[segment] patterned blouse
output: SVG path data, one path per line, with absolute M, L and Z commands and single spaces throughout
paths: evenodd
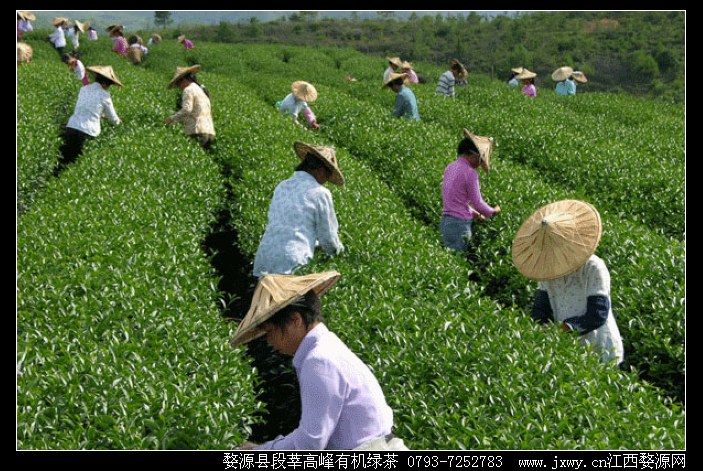
M 117 37 L 113 38 L 114 44 L 112 50 L 113 51 L 122 56 L 126 56 L 128 52 L 128 44 L 126 39 L 122 35 Z
M 335 255 L 341 252 L 344 248 L 338 237 L 338 224 L 330 191 L 322 185 L 311 175 L 304 171 L 295 171 L 292 177 L 280 183 L 275 190 L 269 209 L 268 224 L 256 254 L 253 273 L 256 278 L 268 273 L 279 274 L 290 274 L 299 266 L 307 264 L 313 257 L 316 243 L 329 255 Z
M 174 121 L 184 123 L 184 131 L 186 135 L 200 134 L 215 135 L 214 125 L 212 120 L 210 100 L 199 85 L 192 83 L 182 91 L 182 108 L 170 118 Z
M 76 129 L 95 138 L 101 131 L 100 117 L 104 115 L 109 123 L 115 125 L 120 123 L 120 120 L 116 113 L 112 102 L 110 93 L 97 83 L 93 83 L 89 85 L 81 87 L 73 115 L 69 119 L 66 127 Z
M 570 274 L 557 279 L 539 282 L 538 289 L 545 291 L 548 295 L 554 321 L 559 322 L 564 322 L 579 330 L 585 321 L 589 297 L 602 296 L 608 300 L 607 319 L 603 325 L 579 337 L 582 341 L 595 344 L 603 350 L 603 360 L 617 359 L 619 363 L 623 360 L 624 352 L 621 336 L 610 305 L 610 275 L 605 263 L 597 255 L 592 255 L 581 268 Z

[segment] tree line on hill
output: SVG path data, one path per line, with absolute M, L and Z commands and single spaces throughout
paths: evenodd
M 243 23 L 221 22 L 217 25 L 180 25 L 172 34 L 185 33 L 191 38 L 219 42 L 244 43 L 275 43 L 314 47 L 349 47 L 371 55 L 398 55 L 409 60 L 443 64 L 453 57 L 460 58 L 470 72 L 507 80 L 511 67 L 523 66 L 537 73 L 544 86 L 553 86 L 550 76 L 552 71 L 566 64 L 585 73 L 590 81 L 584 91 L 618 91 L 682 102 L 685 96 L 685 11 L 576 12 L 518 12 L 512 15 L 482 16 L 475 12 L 468 14 L 425 16 L 413 14 L 408 19 L 399 19 L 393 15 L 382 15 L 377 19 L 363 19 L 353 16 L 342 19 L 320 18 L 312 12 L 298 12 L 271 22 L 262 22 L 254 17 Z

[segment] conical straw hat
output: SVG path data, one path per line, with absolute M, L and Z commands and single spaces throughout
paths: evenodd
M 582 266 L 595 251 L 601 238 L 602 226 L 599 213 L 592 205 L 578 200 L 562 200 L 545 206 L 534 212 L 522 225 L 515 236 L 512 247 L 512 256 L 513 262 L 519 271 L 528 278 L 536 280 L 550 280 L 560 278 L 573 272 Z
M 553 72 L 551 76 L 553 80 L 559 82 L 563 81 L 567 79 L 573 74 L 573 70 L 570 66 L 564 66 L 557 69 Z
M 523 68 L 522 72 L 515 76 L 515 78 L 519 80 L 528 79 L 536 77 L 537 74 L 528 70 L 527 68 Z
M 183 34 L 183 35 L 178 36 L 177 38 L 177 42 L 181 43 L 182 42 L 186 39 L 186 35 Z
M 413 69 L 413 67 L 414 67 L 412 63 L 407 61 L 403 61 L 402 64 L 402 69 Z
M 122 84 L 117 78 L 112 66 L 90 66 L 86 68 L 89 71 L 107 78 L 113 82 L 116 86 L 122 86 Z
M 383 88 L 387 86 L 392 82 L 397 79 L 400 78 L 404 79 L 408 77 L 408 73 L 390 73 L 388 78 L 384 83 L 382 87 Z
M 488 174 L 490 171 L 490 159 L 492 152 L 494 143 L 494 139 L 490 137 L 479 136 L 472 133 L 469 130 L 464 128 L 463 131 L 464 136 L 472 141 L 478 150 L 480 159 L 480 165 Z
M 402 67 L 402 61 L 400 57 L 394 56 L 396 57 L 386 57 L 386 60 L 391 63 L 397 66 L 398 67 Z
M 28 11 L 19 11 L 18 13 L 24 20 L 35 21 L 36 19 L 36 17 L 32 12 Z
M 335 150 L 331 147 L 315 145 L 298 141 L 294 143 L 294 149 L 296 153 L 301 160 L 304 160 L 307 154 L 311 153 L 320 159 L 332 173 L 330 180 L 333 184 L 340 186 L 344 185 L 344 178 L 338 166 Z
M 244 344 L 266 334 L 261 325 L 282 309 L 291 304 L 312 290 L 320 297 L 335 284 L 341 275 L 335 271 L 299 276 L 274 274 L 266 275 L 260 279 L 253 295 L 251 305 L 246 315 L 237 328 L 234 336 L 230 342 L 233 347 Z
M 588 80 L 584 73 L 580 71 L 574 71 L 572 75 L 575 81 L 579 82 L 580 83 L 586 83 L 589 81 Z
M 299 99 L 308 102 L 314 102 L 317 98 L 318 94 L 314 86 L 308 82 L 302 81 L 296 81 L 291 84 L 291 89 L 294 96 Z
M 52 21 L 52 25 L 55 26 L 61 25 L 65 23 L 69 23 L 69 21 L 67 18 L 63 17 L 55 17 Z
M 198 73 L 201 67 L 199 64 L 188 67 L 177 67 L 176 71 L 173 77 L 166 88 L 173 88 L 180 79 L 184 76 L 190 73 Z
M 515 73 L 515 74 L 519 74 L 523 72 L 524 68 L 520 66 L 512 68 L 511 67 L 511 71 Z
M 75 24 L 81 32 L 85 32 L 87 28 L 86 24 L 79 21 L 80 20 L 75 20 Z

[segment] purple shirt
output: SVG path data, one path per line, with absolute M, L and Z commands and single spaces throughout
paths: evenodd
M 534 84 L 528 84 L 523 87 L 522 92 L 524 94 L 527 96 L 532 97 L 536 97 L 537 95 L 536 88 Z
M 285 437 L 280 436 L 273 440 L 260 445 L 257 449 L 316 450 L 329 449 L 350 450 L 364 443 L 389 434 L 393 424 L 393 412 L 387 404 L 380 386 L 373 373 L 342 341 L 323 324 L 318 324 L 314 329 L 307 333 L 294 356 L 293 363 L 299 380 L 302 406 L 301 420 L 297 428 Z
M 126 40 L 123 36 L 118 36 L 113 38 L 114 44 L 112 50 L 122 56 L 126 56 L 128 52 L 128 44 Z
M 185 39 L 183 42 L 185 49 L 190 49 L 194 48 L 194 44 L 189 39 Z
M 442 184 L 443 210 L 443 214 L 465 220 L 473 218 L 472 212 L 468 205 L 471 204 L 475 210 L 487 217 L 491 216 L 495 213 L 494 209 L 485 203 L 482 198 L 480 191 L 479 178 L 477 170 L 471 166 L 467 159 L 461 156 L 446 167 Z

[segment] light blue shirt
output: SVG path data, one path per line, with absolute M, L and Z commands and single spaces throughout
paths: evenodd
M 268 223 L 255 257 L 253 276 L 260 277 L 266 274 L 291 274 L 296 267 L 307 264 L 313 257 L 316 241 L 327 254 L 336 255 L 344 249 L 338 237 L 338 224 L 330 191 L 316 181 L 315 177 L 304 171 L 295 171 L 292 177 L 280 183 L 276 188 L 269 208 Z
M 420 120 L 416 98 L 413 92 L 406 86 L 402 86 L 401 90 L 398 92 L 395 103 L 393 114 L 393 116 L 398 117 L 404 116 L 405 117 L 412 120 Z
M 65 36 L 64 31 L 61 26 L 57 26 L 54 31 L 49 37 L 49 39 L 56 48 L 66 47 L 66 40 Z
M 300 112 L 309 106 L 305 100 L 299 100 L 290 92 L 281 102 L 280 109 L 281 113 L 286 113 L 292 116 L 297 119 Z
M 572 95 L 576 95 L 576 86 L 573 80 L 567 79 L 563 81 L 556 84 L 556 94 L 561 96 Z
M 382 390 L 374 374 L 342 341 L 323 324 L 319 324 L 307 333 L 294 356 L 293 363 L 300 385 L 302 412 L 299 426 L 291 433 L 260 445 L 257 449 L 320 450 L 325 449 L 350 450 L 376 438 L 390 434 L 393 426 L 393 411 L 387 404 Z

